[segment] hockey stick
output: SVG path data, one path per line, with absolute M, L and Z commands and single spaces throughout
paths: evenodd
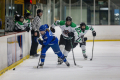
M 96 37 L 93 37 L 93 43 L 92 52 L 92 56 L 90 60 L 91 62 L 93 58 L 93 54 L 94 46 L 94 38 Z
M 39 56 L 39 59 L 37 69 L 39 66 L 40 60 L 41 58 Z M 41 55 L 40 54 L 40 56 L 41 56 Z
M 73 57 L 74 63 L 75 66 L 76 64 L 74 54 L 73 47 L 71 39 L 70 39 L 72 50 Z
M 72 50 L 73 58 L 75 67 L 76 66 L 81 68 L 84 67 L 76 64 L 74 54 L 73 47 L 71 39 L 70 39 Z
M 33 68 L 37 68 L 38 70 L 40 61 L 41 58 L 39 57 L 38 65 L 37 66 L 33 66 Z M 40 56 L 41 56 L 41 55 L 40 54 Z

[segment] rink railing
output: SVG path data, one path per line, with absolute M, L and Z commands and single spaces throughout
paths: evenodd
M 1 36 L 0 39 L 0 76 L 7 71 L 13 68 L 18 65 L 25 60 L 29 58 L 31 43 L 31 32 L 27 33 L 29 32 L 17 32 L 19 33 L 14 32 L 10 33 L 12 32 L 8 33 L 4 36 Z M 41 50 L 41 45 L 40 47 L 39 45 L 37 53 L 38 52 Z

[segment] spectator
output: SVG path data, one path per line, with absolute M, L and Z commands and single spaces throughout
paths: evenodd
M 26 14 L 29 13 L 32 15 L 31 9 L 32 7 L 30 3 L 27 7 L 27 10 L 26 8 L 24 16 L 26 17 Z
M 27 26 L 31 29 L 30 30 L 32 29 L 31 24 L 31 18 L 32 20 L 31 15 L 30 13 L 26 13 L 26 19 L 25 17 L 23 24 L 24 22 L 24 26 L 28 27 Z
M 20 15 L 16 15 L 15 18 L 15 24 L 14 31 L 20 32 L 21 31 L 29 31 L 29 27 L 25 27 L 23 23 L 24 19 L 24 17 Z

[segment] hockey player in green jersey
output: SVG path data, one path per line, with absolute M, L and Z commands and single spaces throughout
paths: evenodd
M 80 25 L 81 26 L 75 29 L 77 31 L 78 35 L 78 36 L 74 43 L 73 48 L 75 48 L 78 44 L 79 43 L 82 50 L 83 55 L 84 59 L 87 59 L 86 50 L 86 45 L 87 37 L 84 37 L 84 36 L 90 29 L 92 32 L 94 38 L 96 35 L 96 33 L 93 27 L 91 26 L 86 25 L 83 21 Z
M 23 23 L 24 19 L 24 17 L 20 15 L 16 15 L 15 18 L 15 24 L 14 31 L 20 32 L 21 31 L 28 31 L 28 33 L 30 28 L 27 26 L 26 28 Z
M 31 18 L 32 20 L 31 15 L 30 13 L 26 13 L 25 17 L 26 16 L 27 17 L 23 20 L 25 21 L 23 22 L 25 27 L 27 27 L 27 25 L 30 29 L 31 30 L 32 29 L 31 24 Z
M 69 15 L 66 19 L 66 21 L 60 20 L 62 21 L 58 20 L 54 23 L 52 24 L 51 29 L 52 32 L 55 32 L 55 28 L 54 30 L 55 26 L 59 26 L 61 28 L 62 32 L 61 37 L 60 35 L 60 39 L 59 46 L 61 51 L 64 55 L 66 58 L 71 49 L 72 48 L 71 43 L 74 44 L 74 39 L 76 35 L 78 35 L 75 29 L 76 28 L 76 24 L 72 22 L 72 19 Z M 59 57 L 58 60 L 58 64 L 62 64 L 61 63 L 60 61 L 61 61 Z

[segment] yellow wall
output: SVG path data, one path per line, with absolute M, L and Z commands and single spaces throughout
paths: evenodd
M 14 0 L 14 4 L 19 4 L 24 3 L 24 0 Z
M 32 0 L 32 4 L 36 4 L 36 0 Z
M 5 0 L 0 0 L 0 17 L 2 20 L 2 29 L 4 29 L 5 25 Z

